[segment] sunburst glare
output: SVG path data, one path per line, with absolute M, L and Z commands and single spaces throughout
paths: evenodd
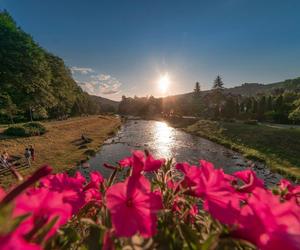
M 160 76 L 158 83 L 158 86 L 161 92 L 164 93 L 168 90 L 170 83 L 170 78 L 168 73 L 164 73 L 166 74 Z

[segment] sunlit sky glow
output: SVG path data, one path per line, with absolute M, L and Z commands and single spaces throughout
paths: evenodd
M 178 0 L 153 0 L 149 1 L 133 0 L 89 0 L 85 1 L 79 0 L 66 1 L 58 0 L 0 0 L 0 8 L 8 10 L 19 25 L 35 39 L 41 46 L 63 58 L 72 71 L 75 79 L 90 93 L 117 100 L 123 95 L 132 96 L 178 94 L 192 91 L 195 81 L 200 81 L 202 89 L 209 89 L 216 75 L 222 76 L 227 87 L 239 85 L 245 82 L 256 82 L 269 83 L 300 76 L 300 14 L 300 0 L 213 0 L 209 1 L 193 0 L 186 1 Z M 168 72 L 170 80 L 168 90 L 158 84 L 160 77 Z

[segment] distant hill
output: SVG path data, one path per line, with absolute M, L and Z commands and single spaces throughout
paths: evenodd
M 269 84 L 249 83 L 244 83 L 243 85 L 231 88 L 226 89 L 226 92 L 234 94 L 238 94 L 247 96 L 251 96 L 256 95 L 260 93 L 269 93 L 277 89 L 289 90 L 293 90 L 293 91 L 297 90 L 300 91 L 300 77 L 298 77 L 298 78 L 285 80 L 283 81 Z
M 114 101 L 103 97 L 92 95 L 91 94 L 91 99 L 100 106 L 101 110 L 101 111 L 106 112 L 117 112 L 118 110 L 119 103 L 118 101 Z
M 283 81 L 269 84 L 253 83 L 245 83 L 240 86 L 238 86 L 230 88 L 225 88 L 224 92 L 226 93 L 230 93 L 235 95 L 250 96 L 254 96 L 258 94 L 262 94 L 271 93 L 277 90 L 278 89 L 287 90 L 300 91 L 300 77 L 298 77 L 298 78 L 285 80 Z M 193 96 L 193 92 L 182 94 L 171 96 L 169 96 L 164 98 L 166 101 L 171 100 L 181 100 L 188 99 Z M 203 96 L 204 95 L 210 92 L 212 90 L 206 90 L 201 92 Z

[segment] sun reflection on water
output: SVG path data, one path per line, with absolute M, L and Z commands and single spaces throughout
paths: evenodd
M 155 148 L 157 152 L 157 155 L 162 156 L 166 158 L 168 158 L 172 157 L 172 153 L 171 150 L 173 142 L 174 136 L 174 129 L 170 127 L 164 122 L 156 122 L 154 127 L 153 128 L 154 131 L 153 132 L 155 139 L 155 144 L 156 142 Z

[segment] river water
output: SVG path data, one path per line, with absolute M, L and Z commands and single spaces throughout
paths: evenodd
M 252 168 L 259 176 L 265 180 L 268 185 L 274 185 L 282 177 L 275 173 L 271 173 L 262 163 L 250 161 L 246 159 L 240 154 L 206 139 L 193 135 L 187 133 L 179 129 L 171 127 L 166 122 L 147 120 L 127 120 L 115 136 L 107 140 L 96 155 L 88 161 L 90 168 L 84 168 L 80 167 L 83 172 L 87 174 L 89 171 L 98 170 L 107 178 L 112 171 L 103 167 L 103 163 L 114 164 L 125 156 L 129 156 L 132 150 L 140 149 L 141 150 L 147 149 L 156 157 L 172 158 L 177 162 L 187 161 L 192 164 L 198 164 L 199 159 L 204 159 L 213 163 L 218 168 L 223 168 L 226 173 L 232 173 L 236 171 L 245 169 L 248 167 Z

